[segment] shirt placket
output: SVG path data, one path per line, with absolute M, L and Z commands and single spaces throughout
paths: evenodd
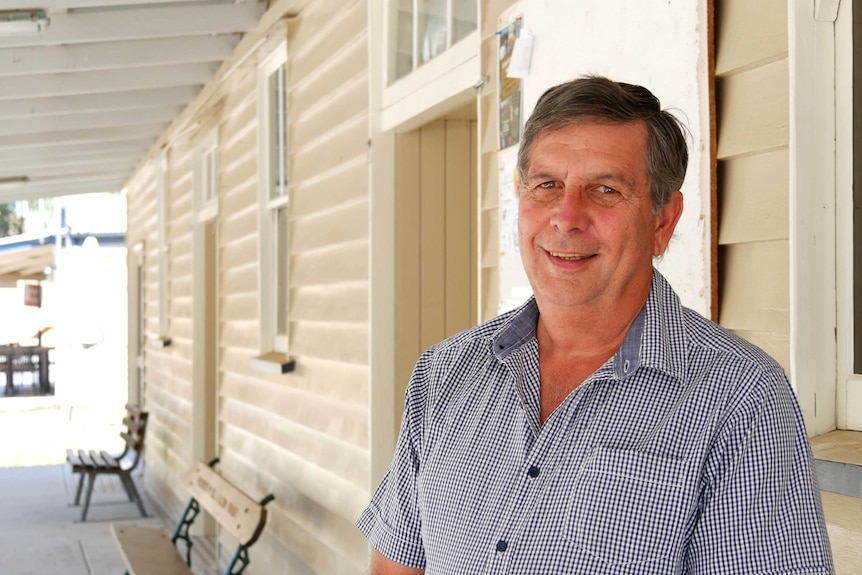
M 518 548 L 525 540 L 525 530 L 539 505 L 542 494 L 545 490 L 547 481 L 553 478 L 562 458 L 571 452 L 564 444 L 574 440 L 579 435 L 582 425 L 579 413 L 588 381 L 578 390 L 565 400 L 556 413 L 539 429 L 531 448 L 525 452 L 524 464 L 521 470 L 521 479 L 511 497 L 506 512 L 502 514 L 499 528 L 489 541 L 489 551 L 491 555 L 486 572 L 489 575 L 501 575 L 513 573 L 513 561 L 523 550 Z

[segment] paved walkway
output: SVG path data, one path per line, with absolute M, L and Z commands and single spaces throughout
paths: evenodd
M 106 409 L 96 406 L 61 407 L 50 397 L 0 397 L 0 538 L 0 572 L 4 575 L 56 574 L 81 575 L 122 575 L 124 567 L 109 530 L 110 523 L 129 522 L 141 524 L 159 524 L 155 518 L 141 518 L 134 503 L 130 503 L 118 480 L 113 477 L 97 477 L 87 522 L 79 523 L 80 507 L 72 507 L 77 482 L 64 462 L 66 447 L 94 448 L 120 452 L 122 445 L 119 433 L 124 408 Z M 140 489 L 148 511 L 153 512 L 144 492 Z

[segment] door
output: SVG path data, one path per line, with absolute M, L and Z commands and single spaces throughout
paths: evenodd
M 144 358 L 143 354 L 145 338 L 144 323 L 144 284 L 143 243 L 137 243 L 128 252 L 127 260 L 128 278 L 128 290 L 129 298 L 128 307 L 130 314 L 128 325 L 128 356 L 129 360 L 128 371 L 128 402 L 142 406 L 144 401 Z
M 400 421 L 405 387 L 418 356 L 427 347 L 474 324 L 477 316 L 477 237 L 476 121 L 470 117 L 471 106 L 463 111 L 429 123 L 413 131 L 396 135 L 395 190 L 395 347 L 394 359 L 396 427 Z

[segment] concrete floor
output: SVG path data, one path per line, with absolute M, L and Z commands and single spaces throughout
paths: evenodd
M 119 433 L 124 406 L 106 408 L 98 406 L 61 406 L 51 397 L 0 397 L 0 527 L 0 573 L 7 575 L 53 574 L 84 575 L 123 575 L 125 568 L 109 530 L 110 523 L 123 522 L 156 525 L 160 522 L 152 517 L 141 518 L 134 503 L 130 503 L 118 480 L 113 477 L 97 477 L 87 522 L 80 523 L 80 507 L 72 507 L 77 481 L 65 463 L 65 448 L 89 448 L 119 451 L 122 444 Z M 139 488 L 150 515 L 152 510 L 143 490 Z

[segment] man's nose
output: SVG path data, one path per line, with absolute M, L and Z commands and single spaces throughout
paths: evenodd
M 588 212 L 589 208 L 587 200 L 581 190 L 566 190 L 561 196 L 555 207 L 551 223 L 559 231 L 565 233 L 585 229 L 588 224 L 589 218 Z

